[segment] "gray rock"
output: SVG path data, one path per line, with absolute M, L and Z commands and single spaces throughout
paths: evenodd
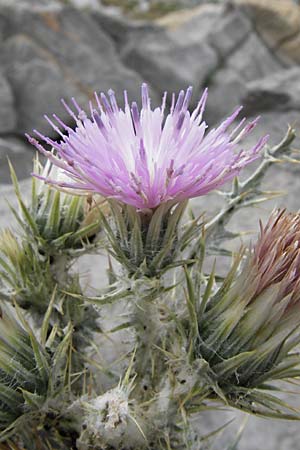
M 209 92 L 207 105 L 205 115 L 205 119 L 210 125 L 218 122 L 223 118 L 230 115 L 234 108 L 241 104 L 241 99 L 245 91 L 245 84 L 239 75 L 231 68 L 218 70 L 209 86 Z
M 225 12 L 224 8 L 219 5 L 210 5 L 206 4 L 195 8 L 177 11 L 159 19 L 157 22 L 162 25 L 167 29 L 169 35 L 181 46 L 183 42 L 189 44 L 198 44 L 201 42 L 206 41 L 207 37 L 213 35 L 212 30 L 217 30 Z
M 251 21 L 239 10 L 234 8 L 229 8 L 216 24 L 212 31 L 210 29 L 209 40 L 211 44 L 217 51 L 221 58 L 225 58 L 242 45 L 246 38 L 247 39 L 253 28 Z
M 282 70 L 283 66 L 273 53 L 269 50 L 257 34 L 253 33 L 248 36 L 248 37 L 229 57 L 226 63 L 231 69 L 235 70 L 242 79 L 247 82 L 262 78 L 269 75 L 274 74 Z
M 16 123 L 16 111 L 15 113 L 13 94 L 10 86 L 7 80 L 4 76 L 0 74 L 0 96 L 1 100 L 0 115 L 0 133 L 6 133 L 10 132 L 15 129 Z
M 130 20 L 130 19 L 119 14 L 113 14 L 105 9 L 90 12 L 92 16 L 97 23 L 98 27 L 112 39 L 116 47 L 118 52 L 122 52 L 122 49 L 127 45 L 128 41 L 133 33 L 141 33 L 146 32 L 153 29 L 153 24 L 149 22 L 139 21 Z
M 244 104 L 248 113 L 255 113 L 263 111 L 275 110 L 280 111 L 286 111 L 294 109 L 300 109 L 300 86 L 299 82 L 300 72 L 300 68 L 295 67 L 293 68 L 284 70 L 253 82 L 247 84 L 243 100 L 243 104 Z
M 73 96 L 87 105 L 88 95 L 81 92 L 71 78 L 64 73 L 63 69 L 55 60 L 51 59 L 47 53 L 31 39 L 25 35 L 19 34 L 7 39 L 0 49 L 0 58 L 1 64 L 11 84 L 13 90 L 15 101 L 15 106 L 17 113 L 17 125 L 14 133 L 22 135 L 26 132 L 32 132 L 33 127 L 44 133 L 54 134 L 53 131 L 44 118 L 44 114 L 50 114 L 55 112 L 64 120 L 70 120 L 69 116 L 62 106 L 60 100 L 63 97 L 67 99 Z
M 252 417 L 250 417 L 248 423 L 245 428 L 241 441 L 238 448 L 240 450 L 299 450 L 299 424 L 295 422 L 280 420 L 270 420 Z M 299 406 L 299 402 L 296 407 Z
M 9 158 L 16 172 L 18 179 L 21 180 L 29 177 L 32 171 L 33 164 L 33 160 L 35 153 L 33 149 L 24 139 L 22 140 L 18 138 L 10 137 L 0 138 L 0 184 L 11 184 L 11 181 L 7 159 Z
M 218 65 L 218 57 L 216 52 L 204 38 L 213 25 L 219 15 L 220 8 L 217 8 L 217 10 L 209 14 L 198 14 L 188 22 L 174 28 L 169 23 L 169 28 L 165 28 L 161 26 L 154 26 L 146 30 L 135 30 L 130 35 L 127 44 L 124 48 L 122 54 L 124 62 L 137 71 L 159 91 L 167 90 L 176 91 L 192 84 L 197 90 L 201 87 L 216 69 Z
M 45 113 L 50 114 L 56 111 L 63 119 L 67 117 L 60 104 L 60 97 L 68 98 L 74 96 L 85 109 L 88 105 L 87 99 L 92 96 L 94 91 L 106 91 L 112 87 L 121 99 L 125 88 L 130 96 L 137 96 L 142 80 L 136 73 L 124 67 L 111 40 L 99 27 L 97 23 L 87 12 L 80 11 L 73 8 L 51 3 L 47 6 L 23 7 L 16 9 L 12 7 L 2 7 L 0 11 L 0 20 L 5 19 L 8 25 L 4 41 L 0 47 L 0 58 L 1 66 L 12 85 L 18 117 L 18 125 L 15 132 L 21 134 L 36 127 L 43 131 L 50 128 L 41 117 Z
M 205 44 L 200 44 L 189 46 L 179 45 L 166 34 L 163 29 L 157 32 L 143 33 L 138 39 L 136 36 L 130 48 L 125 52 L 124 61 L 134 69 L 139 70 L 144 79 L 149 82 L 152 86 L 161 91 L 167 90 L 176 92 L 192 84 L 196 89 L 202 86 L 209 74 L 214 71 L 217 65 L 217 57 L 214 51 L 210 47 Z
M 69 0 L 70 4 L 75 7 L 80 9 L 99 10 L 100 8 L 100 2 L 97 0 Z
M 129 95 L 136 93 L 141 80 L 137 74 L 127 69 L 121 64 L 113 43 L 105 33 L 101 30 L 88 12 L 79 11 L 74 8 L 61 6 L 61 8 L 54 8 L 50 11 L 39 9 L 35 11 L 29 10 L 20 11 L 17 15 L 15 25 L 19 31 L 29 35 L 55 59 L 73 79 L 80 89 L 91 94 L 95 89 L 106 91 L 111 88 L 118 90 L 123 86 L 122 90 L 127 88 Z
M 212 78 L 209 88 L 209 95 L 207 111 L 207 116 L 210 123 L 214 123 L 230 113 L 231 110 L 238 105 L 243 104 L 244 98 L 247 91 L 247 83 L 257 79 L 259 86 L 263 77 L 275 74 L 282 70 L 282 65 L 270 52 L 261 39 L 255 33 L 250 33 L 235 49 L 225 60 L 225 64 L 216 73 Z M 222 42 L 220 35 L 218 42 Z
M 0 234 L 3 229 L 9 227 L 15 230 L 19 229 L 17 225 L 13 218 L 13 215 L 8 206 L 8 203 L 15 208 L 17 208 L 17 201 L 15 196 L 14 191 L 11 185 L 3 185 L 0 181 Z M 28 198 L 30 191 L 31 184 L 31 180 L 27 179 L 20 183 L 21 192 L 24 196 L 24 198 Z
M 263 38 L 270 48 L 275 49 L 287 43 L 299 33 L 300 21 L 300 9 L 296 1 L 292 0 L 231 0 L 236 6 L 241 8 L 252 20 L 255 24 L 255 27 L 259 33 Z

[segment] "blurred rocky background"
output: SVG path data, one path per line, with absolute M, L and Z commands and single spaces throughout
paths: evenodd
M 177 92 L 191 84 L 194 88 L 194 104 L 204 87 L 209 86 L 209 96 L 206 118 L 209 125 L 214 125 L 237 105 L 243 104 L 248 117 L 263 116 L 250 142 L 265 133 L 270 134 L 270 144 L 277 143 L 283 136 L 289 123 L 300 132 L 300 7 L 297 1 L 289 0 L 164 0 L 0 0 L 0 226 L 10 225 L 11 219 L 5 199 L 14 202 L 6 158 L 13 162 L 25 193 L 29 188 L 29 179 L 34 151 L 24 140 L 24 134 L 35 128 L 44 133 L 53 133 L 43 116 L 58 113 L 66 122 L 70 120 L 61 106 L 60 99 L 74 97 L 86 109 L 94 91 L 105 91 L 112 87 L 120 98 L 125 88 L 132 100 L 138 97 L 142 80 L 150 85 L 154 103 L 158 102 L 164 90 Z M 285 191 L 285 196 L 250 212 L 244 211 L 231 224 L 232 228 L 257 228 L 258 215 L 264 219 L 275 204 L 295 210 L 300 208 L 300 165 L 287 165 L 273 167 L 265 179 L 265 188 Z M 251 418 L 239 447 L 240 450 L 300 450 L 300 427 L 298 423 L 276 422 Z M 194 201 L 195 209 L 211 209 L 217 206 L 210 197 Z M 98 272 L 87 279 L 94 285 L 101 285 L 103 281 Z M 90 260 L 85 260 L 85 270 L 93 264 Z M 299 140 L 295 140 L 295 150 L 299 145 Z M 295 404 L 300 405 L 299 397 Z

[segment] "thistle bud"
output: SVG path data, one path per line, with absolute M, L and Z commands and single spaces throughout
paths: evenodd
M 13 423 L 18 417 L 27 412 L 34 410 L 45 401 L 48 389 L 49 370 L 48 361 L 48 357 L 36 340 L 33 334 L 22 326 L 20 322 L 15 316 L 14 310 L 6 305 L 1 304 L 0 327 L 0 430 L 2 431 Z
M 237 262 L 218 291 L 203 307 L 204 311 L 199 319 L 199 336 L 196 354 L 207 361 L 215 374 L 219 385 L 230 403 L 256 413 L 262 413 L 262 409 L 256 405 L 264 406 L 264 412 L 274 406 L 274 398 L 269 395 L 267 401 L 263 394 L 257 396 L 257 388 L 263 388 L 264 383 L 274 380 L 293 378 L 299 376 L 299 357 L 295 349 L 300 340 L 300 215 L 280 211 L 273 213 L 265 227 L 261 226 L 260 235 L 256 244 L 250 249 L 244 265 L 238 274 Z
M 48 306 L 49 301 L 55 289 L 56 282 L 52 275 L 50 265 L 47 260 L 42 260 L 32 243 L 28 241 L 18 239 L 11 231 L 7 229 L 0 234 L 0 279 L 3 285 L 3 295 L 6 295 L 8 299 L 14 298 L 20 306 L 26 309 L 32 307 L 33 311 L 39 314 L 44 314 Z
M 33 241 L 38 243 L 41 253 L 54 256 L 62 252 L 71 252 L 83 250 L 90 246 L 94 236 L 101 230 L 99 209 L 106 215 L 108 209 L 107 204 L 100 195 L 87 195 L 79 190 L 72 196 L 62 187 L 56 190 L 39 179 L 47 176 L 57 181 L 57 185 L 62 184 L 65 177 L 64 172 L 47 161 L 44 167 L 40 164 L 37 156 L 34 163 L 34 171 L 38 177 L 32 179 L 32 191 L 30 204 L 27 208 L 22 200 L 17 180 L 13 169 L 11 166 L 11 173 L 21 212 L 20 214 L 16 213 L 28 237 Z

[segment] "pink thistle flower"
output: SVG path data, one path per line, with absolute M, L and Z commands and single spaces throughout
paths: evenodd
M 55 141 L 34 130 L 35 134 L 43 141 L 54 148 L 56 154 L 50 153 L 34 138 L 27 136 L 30 142 L 56 166 L 64 170 L 71 180 L 63 182 L 44 177 L 46 182 L 59 187 L 84 190 L 90 193 L 97 193 L 108 198 L 112 198 L 140 209 L 155 208 L 162 203 L 171 201 L 179 202 L 189 198 L 201 196 L 219 187 L 239 173 L 241 169 L 259 157 L 259 152 L 266 143 L 267 136 L 261 138 L 250 151 L 239 150 L 239 143 L 256 125 L 258 118 L 243 127 L 245 118 L 231 134 L 228 129 L 237 117 L 241 108 L 236 109 L 233 114 L 218 127 L 206 133 L 207 125 L 202 119 L 207 97 L 207 90 L 205 90 L 195 110 L 190 114 L 188 108 L 192 93 L 192 88 L 180 92 L 176 100 L 174 93 L 169 113 L 165 115 L 167 93 L 164 94 L 161 106 L 154 109 L 151 108 L 147 85 L 143 84 L 141 89 L 142 93 L 142 107 L 140 111 L 135 101 L 129 106 L 126 92 L 124 92 L 125 110 L 119 108 L 113 90 L 108 91 L 108 98 L 102 93 L 100 97 L 96 94 L 97 110 L 90 103 L 91 117 L 87 116 L 74 99 L 75 114 L 63 100 L 64 106 L 76 123 L 75 131 L 53 114 L 56 125 L 50 118 L 46 118 L 55 131 L 61 136 L 61 140 Z

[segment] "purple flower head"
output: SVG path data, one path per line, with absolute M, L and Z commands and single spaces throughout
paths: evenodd
M 55 165 L 62 169 L 69 176 L 69 181 L 61 182 L 44 177 L 45 182 L 64 188 L 78 189 L 116 199 L 123 203 L 132 205 L 138 209 L 153 208 L 169 200 L 178 201 L 203 195 L 220 186 L 238 174 L 243 167 L 259 157 L 259 152 L 268 138 L 262 137 L 251 150 L 247 151 L 239 149 L 239 143 L 256 125 L 257 119 L 243 126 L 245 119 L 230 133 L 228 129 L 240 112 L 240 107 L 217 128 L 206 133 L 207 125 L 202 119 L 207 97 L 206 89 L 193 113 L 189 113 L 188 108 L 192 94 L 192 88 L 180 92 L 177 98 L 173 95 L 169 113 L 165 114 L 167 93 L 164 94 L 161 106 L 152 110 L 147 85 L 143 84 L 141 89 L 142 105 L 140 110 L 135 102 L 129 105 L 126 92 L 124 92 L 125 106 L 122 110 L 118 105 L 113 90 L 108 91 L 108 98 L 101 92 L 100 99 L 96 93 L 97 110 L 90 103 L 91 117 L 87 116 L 74 99 L 72 100 L 76 110 L 75 114 L 63 100 L 64 106 L 76 123 L 75 131 L 54 115 L 55 123 L 47 117 L 48 122 L 61 137 L 57 142 L 34 130 L 40 139 L 54 148 L 55 154 L 48 151 L 35 139 L 27 135 L 29 141 Z

